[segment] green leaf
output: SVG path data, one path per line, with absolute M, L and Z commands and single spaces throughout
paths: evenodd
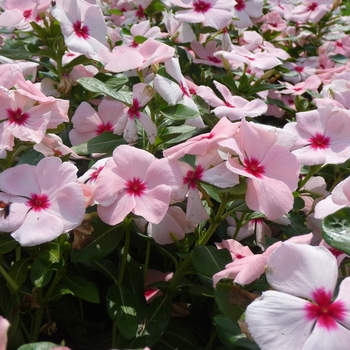
M 192 262 L 193 260 L 193 265 L 197 272 L 198 272 L 204 276 L 208 277 L 212 277 L 216 273 L 225 269 L 226 264 L 232 262 L 232 257 L 227 249 L 218 249 L 212 246 L 203 246 L 199 245 L 194 248 L 193 253 Z
M 188 328 L 183 326 L 178 322 L 173 319 L 171 319 L 167 328 L 163 334 L 160 341 L 151 348 L 154 350 L 176 349 L 187 350 L 193 350 L 198 344 L 196 337 L 191 332 Z
M 149 304 L 138 310 L 139 318 L 139 323 L 136 338 L 134 338 L 128 342 L 123 341 L 122 337 L 117 339 L 123 344 L 116 344 L 121 348 L 143 348 L 146 346 L 150 347 L 159 340 L 164 331 L 167 329 L 170 320 L 172 307 L 172 301 L 167 298 L 157 298 Z
M 81 55 L 75 58 L 71 61 L 65 65 L 64 64 L 63 69 L 68 70 L 73 69 L 75 66 L 80 65 L 90 64 L 94 62 L 93 60 L 88 58 L 84 55 Z
M 71 276 L 65 276 L 63 277 L 63 281 L 64 283 L 67 287 L 75 296 L 92 303 L 100 303 L 99 294 L 96 285 L 91 282 L 86 281 L 85 279 L 79 276 L 73 275 L 69 275 Z
M 33 343 L 22 345 L 22 346 L 17 349 L 19 350 L 49 350 L 53 348 L 59 347 L 59 345 L 49 342 L 39 342 L 37 343 Z
M 129 339 L 134 337 L 138 328 L 138 320 L 136 312 L 137 306 L 137 302 L 135 296 L 131 293 L 129 289 L 123 286 L 114 285 L 109 288 L 106 296 L 107 304 L 107 310 L 112 320 L 118 324 L 118 329 L 120 333 L 124 338 Z
M 27 277 L 28 273 L 28 267 L 31 260 L 31 258 L 22 258 L 14 263 L 10 268 L 9 273 L 10 277 L 15 281 L 19 288 L 20 287 L 21 287 L 25 281 Z M 8 282 L 6 286 L 10 289 L 11 288 Z
M 216 287 L 214 290 L 214 294 L 215 300 L 220 310 L 232 321 L 236 321 L 240 318 L 244 311 L 242 307 L 238 305 L 229 303 L 230 298 L 229 296 L 231 288 L 231 285 L 223 283 L 217 283 Z
M 99 260 L 110 254 L 118 245 L 123 236 L 124 232 L 121 226 L 111 226 L 104 223 L 100 220 L 99 220 L 93 224 L 94 230 L 91 236 L 91 240 L 84 249 L 80 250 L 71 251 L 71 258 L 72 262 L 91 262 L 95 260 Z
M 238 324 L 236 321 L 231 321 L 227 316 L 223 315 L 218 315 L 214 317 L 214 322 L 217 328 L 219 337 L 223 344 L 224 344 L 230 348 L 232 348 L 237 340 L 238 339 L 243 337 L 245 338 L 246 336 L 242 334 L 242 333 Z
M 130 94 L 122 93 L 120 93 L 109 88 L 106 84 L 95 78 L 81 78 L 76 81 L 82 86 L 89 91 L 103 94 L 111 97 L 117 100 L 126 104 L 131 105 L 132 103 L 132 98 Z
M 11 326 L 8 330 L 8 345 L 7 350 L 16 349 L 25 342 L 22 333 L 21 323 L 22 315 L 19 308 L 21 301 L 18 293 L 11 294 L 7 287 L 0 282 L 0 314 L 4 317 L 10 322 Z
M 18 165 L 22 164 L 37 165 L 38 162 L 45 157 L 42 153 L 38 152 L 32 148 L 31 148 L 27 150 L 21 155 L 21 156 L 18 163 L 16 164 Z
M 62 298 L 62 296 L 69 294 L 73 294 L 64 284 L 60 284 L 56 286 L 50 297 L 49 302 L 54 301 L 56 302 Z
M 348 208 L 343 208 L 330 215 L 326 216 L 322 222 L 321 230 L 324 240 L 331 246 L 349 255 L 350 255 L 350 208 L 346 207 Z
M 9 252 L 13 250 L 18 244 L 18 242 L 8 233 L 3 233 L 1 234 L 0 235 L 0 254 L 4 254 Z
M 199 114 L 199 112 L 186 106 L 182 104 L 177 104 L 177 105 L 165 107 L 166 108 L 159 109 L 159 112 L 164 116 L 169 119 L 174 120 L 184 120 L 197 117 Z
M 22 46 L 23 47 L 9 48 L 1 48 L 0 51 L 0 55 L 14 60 L 27 60 L 31 58 L 34 54 L 30 53 Z
M 54 242 L 50 242 L 40 245 L 39 249 L 38 254 L 41 259 L 45 261 L 49 261 L 52 263 L 57 263 L 60 261 L 61 253 L 59 244 L 58 244 Z
M 60 264 L 56 262 L 55 263 L 38 258 L 33 263 L 30 275 L 31 282 L 37 287 L 43 287 L 47 285 L 50 281 L 52 274 L 54 270 L 58 270 L 60 266 Z
M 335 54 L 337 55 L 329 55 L 330 60 L 331 60 L 336 63 L 345 64 L 348 62 L 348 57 L 345 56 L 340 54 Z
M 126 141 L 121 137 L 110 132 L 105 132 L 101 134 L 88 141 L 72 147 L 73 151 L 80 155 L 89 155 L 92 153 L 103 153 L 112 154 L 115 148 L 120 145 L 126 144 Z
M 302 215 L 298 212 L 291 212 L 286 216 L 290 219 L 291 223 L 291 224 L 287 226 L 283 226 L 283 225 L 280 226 L 283 232 L 290 238 L 294 236 L 297 236 L 309 233 L 312 231 L 310 229 L 306 227 L 306 224 L 304 219 Z

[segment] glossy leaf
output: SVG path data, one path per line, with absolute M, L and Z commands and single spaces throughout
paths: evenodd
M 350 208 L 343 208 L 334 213 L 327 216 L 322 222 L 321 231 L 322 229 L 322 235 L 325 241 L 331 246 L 349 255 L 350 255 Z
M 42 287 L 46 286 L 49 282 L 51 278 L 53 271 L 58 270 L 60 266 L 60 264 L 56 262 L 52 262 L 47 260 L 43 260 L 39 258 L 34 261 L 34 262 L 31 269 L 30 278 L 35 287 Z
M 19 350 L 50 350 L 50 349 L 59 347 L 59 345 L 49 342 L 39 342 L 37 343 L 33 343 L 22 345 L 22 346 L 17 349 Z

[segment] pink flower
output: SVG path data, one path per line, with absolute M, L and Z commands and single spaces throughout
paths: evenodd
M 113 132 L 116 126 L 118 120 L 123 114 L 125 106 L 119 101 L 103 99 L 101 103 L 99 104 L 97 113 L 86 101 L 81 103 L 76 110 L 72 118 L 73 128 L 69 133 L 69 137 L 73 146 L 89 140 L 105 132 Z
M 100 51 L 99 59 L 105 64 L 105 69 L 115 73 L 122 72 L 134 69 L 142 70 L 150 65 L 166 61 L 172 58 L 175 52 L 174 48 L 157 41 L 152 38 L 148 38 L 147 40 L 135 48 L 123 45 L 124 46 L 116 46 L 112 52 L 104 51 Z
M 315 23 L 319 22 L 322 17 L 331 10 L 333 4 L 333 0 L 304 0 L 301 4 L 295 7 L 288 16 L 288 20 L 294 21 L 300 23 L 305 23 L 310 22 Z
M 125 107 L 121 115 L 117 116 L 117 123 L 115 124 L 114 133 L 118 135 L 123 134 L 124 139 L 129 143 L 136 142 L 138 138 L 138 130 L 136 126 L 136 120 L 140 123 L 144 129 L 151 144 L 155 143 L 155 138 L 157 135 L 157 128 L 156 124 L 152 121 L 149 115 L 142 111 L 142 110 L 152 98 L 154 92 L 151 86 L 143 83 L 139 83 L 134 85 L 133 84 L 132 105 L 129 107 Z
M 267 262 L 266 273 L 268 282 L 276 290 L 263 292 L 262 296 L 249 305 L 246 311 L 246 321 L 252 336 L 262 350 L 279 349 L 289 350 L 300 349 L 345 349 L 350 339 L 350 298 L 348 293 L 350 286 L 350 278 L 345 278 L 340 285 L 338 295 L 334 299 L 334 293 L 337 282 L 338 272 L 337 262 L 335 258 L 326 248 L 294 244 L 289 242 L 285 242 L 271 254 Z
M 236 259 L 233 260 L 233 262 L 226 265 L 225 269 L 213 275 L 213 282 L 214 288 L 219 280 L 225 278 L 230 279 L 234 279 L 234 282 L 242 285 L 246 285 L 251 283 L 255 280 L 259 278 L 265 271 L 265 266 L 269 256 L 270 256 L 275 249 L 279 247 L 283 243 L 279 241 L 267 248 L 262 254 L 258 254 L 254 255 L 250 250 L 240 250 L 240 253 L 236 254 Z M 305 234 L 307 235 L 297 236 L 293 237 L 288 240 L 289 241 L 301 244 L 309 244 L 312 238 L 312 234 Z
M 62 234 L 78 226 L 84 218 L 85 210 L 85 202 L 83 193 L 76 176 L 77 168 L 69 162 L 62 163 L 58 157 L 43 158 L 36 166 L 24 164 L 8 169 L 0 174 L 0 200 L 9 204 L 9 216 L 0 220 L 0 230 L 4 232 L 12 232 L 12 236 L 23 246 L 33 246 L 50 241 Z
M 304 81 L 293 85 L 287 82 L 284 83 L 286 87 L 286 89 L 279 92 L 282 94 L 301 95 L 308 91 L 307 90 L 307 89 L 318 92 L 317 91 L 318 88 L 322 83 L 321 79 L 316 75 L 314 75 L 309 77 Z
M 107 29 L 101 9 L 99 5 L 93 5 L 82 0 L 70 0 L 68 1 L 63 1 L 62 7 L 57 4 L 57 5 L 51 7 L 51 13 L 60 23 L 61 29 L 64 36 L 67 47 L 70 50 L 89 55 L 96 59 L 100 51 L 108 50 L 106 46 L 107 42 L 106 38 L 107 34 Z
M 240 28 L 249 27 L 253 25 L 251 18 L 257 18 L 262 16 L 263 0 L 236 0 L 236 4 L 234 7 L 236 14 L 237 19 L 233 19 L 232 23 L 235 27 Z
M 170 281 L 173 277 L 174 274 L 172 272 L 168 272 L 164 273 L 160 271 L 152 269 L 148 269 L 147 271 L 145 283 L 145 287 L 144 296 L 146 300 L 147 303 L 151 302 L 154 298 L 164 295 L 158 288 L 154 287 L 147 287 L 150 285 L 157 282 L 162 281 Z
M 47 157 L 52 156 L 56 156 L 60 157 L 64 155 L 70 154 L 70 158 L 73 159 L 81 159 L 85 158 L 80 156 L 69 147 L 65 145 L 60 137 L 54 134 L 47 134 L 44 138 L 40 143 L 33 146 L 33 147 L 36 151 L 41 153 Z
M 178 187 L 181 177 L 177 164 L 166 159 L 157 159 L 151 154 L 145 151 L 126 145 L 121 145 L 114 150 L 112 159 L 108 160 L 99 175 L 93 188 L 94 197 L 99 204 L 97 208 L 98 213 L 102 220 L 108 224 L 115 225 L 123 221 L 126 216 L 131 212 L 137 215 L 143 216 L 146 220 L 154 224 L 159 223 L 164 217 L 168 209 L 172 192 Z
M 235 2 L 234 0 L 228 2 L 224 0 L 192 0 L 188 1 L 176 0 L 170 0 L 171 4 L 187 9 L 176 11 L 175 18 L 184 22 L 193 23 L 202 23 L 203 26 L 209 26 L 214 28 L 218 30 L 222 29 L 228 25 L 232 19 L 233 16 L 232 9 Z
M 216 42 L 214 41 L 209 41 L 205 46 L 200 43 L 200 42 L 193 40 L 191 43 L 191 47 L 194 52 L 199 58 L 194 58 L 193 61 L 195 63 L 200 63 L 205 64 L 210 66 L 223 67 L 223 63 L 221 57 L 216 57 L 214 54 L 218 51 L 219 47 L 218 47 Z
M 300 165 L 295 156 L 282 146 L 276 144 L 278 139 L 276 135 L 255 126 L 254 123 L 249 123 L 243 119 L 241 125 L 239 132 L 235 137 L 229 140 L 219 142 L 219 145 L 226 148 L 231 154 L 227 161 L 227 165 L 228 169 L 237 174 L 244 176 L 248 178 L 247 184 L 246 203 L 250 209 L 264 213 L 268 219 L 275 219 L 282 216 L 292 209 L 294 201 L 292 191 L 296 189 L 300 169 Z M 259 147 L 255 147 L 258 143 Z
M 232 137 L 237 131 L 239 126 L 238 123 L 234 124 L 224 117 L 217 123 L 210 133 L 202 134 L 189 139 L 185 142 L 175 146 L 163 151 L 163 155 L 172 159 L 178 159 L 182 158 L 185 154 L 200 155 L 204 155 L 207 151 L 218 148 L 218 142 L 226 139 Z
M 7 346 L 7 333 L 10 326 L 10 325 L 9 321 L 2 316 L 0 316 L 0 350 L 6 350 Z
M 261 99 L 256 99 L 249 101 L 239 96 L 233 96 L 228 88 L 224 85 L 216 81 L 213 81 L 216 87 L 223 97 L 224 101 L 217 97 L 217 96 L 212 89 L 206 86 L 199 86 L 197 90 L 197 94 L 201 97 L 211 106 L 215 107 L 212 112 L 219 118 L 226 117 L 232 121 L 239 120 L 245 117 L 255 117 L 259 116 L 263 114 L 267 111 L 267 106 Z
M 1 2 L 1 7 L 5 10 L 0 16 L 0 26 L 10 27 L 15 26 L 19 28 L 23 27 L 29 24 L 29 22 L 33 21 L 36 19 L 38 12 L 38 0 L 35 1 L 31 0 L 23 0 L 19 1 L 13 0 L 6 0 Z
M 183 239 L 187 233 L 194 232 L 196 225 L 186 220 L 186 214 L 180 207 L 176 206 L 170 206 L 167 212 L 162 220 L 157 224 L 149 223 L 147 227 L 147 232 L 148 236 L 152 237 L 157 243 L 162 245 L 174 243 L 173 235 L 178 241 Z
M 298 134 L 299 138 L 293 148 L 293 153 L 300 161 L 303 165 L 312 165 L 328 163 L 333 164 L 340 164 L 347 160 L 350 156 L 350 126 L 349 122 L 350 114 L 347 110 L 329 106 L 310 111 L 297 113 L 297 122 L 288 124 L 284 127 L 289 130 L 295 130 Z

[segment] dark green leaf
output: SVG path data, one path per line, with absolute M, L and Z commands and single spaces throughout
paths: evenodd
M 286 215 L 290 219 L 291 223 L 290 225 L 286 226 L 281 225 L 281 228 L 286 235 L 290 238 L 294 236 L 297 236 L 309 233 L 312 231 L 310 229 L 306 227 L 305 219 L 304 218 L 300 213 L 301 212 L 292 212 Z
M 79 276 L 71 275 L 69 276 L 64 276 L 63 279 L 64 283 L 67 287 L 75 296 L 88 301 L 92 303 L 100 303 L 99 295 L 97 287 L 91 282 L 86 281 L 86 280 Z
M 91 236 L 91 240 L 86 247 L 81 250 L 76 250 L 71 252 L 71 260 L 74 262 L 90 262 L 101 259 L 110 254 L 118 245 L 123 236 L 123 229 L 119 226 L 111 226 L 104 223 L 100 220 L 93 223 L 94 230 Z
M 337 55 L 329 55 L 329 57 L 333 62 L 342 64 L 346 64 L 348 61 L 349 60 L 348 57 L 345 56 L 340 54 L 335 54 Z
M 331 246 L 349 255 L 350 255 L 350 208 L 342 208 L 334 213 L 327 216 L 322 222 L 321 231 L 322 229 L 322 235 L 325 241 Z
M 246 336 L 242 334 L 242 333 L 238 324 L 236 321 L 231 321 L 227 316 L 223 315 L 218 315 L 214 317 L 214 322 L 217 328 L 219 337 L 223 344 L 224 344 L 230 348 L 232 348 L 237 340 L 238 339 L 243 337 L 245 338 Z
M 14 240 L 10 234 L 8 233 L 3 233 L 1 234 L 0 235 L 0 254 L 4 254 L 9 252 L 13 250 L 18 244 L 18 242 Z
M 182 104 L 178 104 L 174 106 L 170 106 L 160 109 L 159 111 L 162 115 L 169 119 L 174 120 L 186 120 L 188 119 L 197 117 L 199 115 L 198 111 L 192 109 Z
M 38 152 L 32 148 L 31 148 L 26 151 L 23 154 L 20 158 L 18 163 L 17 163 L 18 165 L 22 164 L 37 165 L 38 162 L 45 157 L 42 153 Z
M 58 263 L 60 260 L 60 253 L 61 255 L 60 247 L 57 243 L 53 242 L 48 242 L 41 245 L 40 245 L 38 253 L 39 256 L 42 260 L 51 262 L 52 263 Z
M 193 251 L 193 265 L 197 272 L 198 272 L 204 276 L 208 277 L 212 277 L 216 273 L 225 269 L 225 265 L 232 262 L 232 257 L 227 249 L 218 249 L 212 246 L 205 246 L 197 245 Z
M 123 93 L 120 93 L 109 88 L 106 84 L 95 78 L 81 78 L 76 81 L 80 84 L 86 89 L 90 91 L 103 94 L 111 97 L 117 100 L 126 104 L 130 105 L 132 104 L 132 100 L 131 95 Z
M 30 278 L 33 284 L 37 287 L 42 287 L 46 286 L 49 282 L 51 278 L 53 271 L 59 269 L 60 265 L 59 263 L 55 263 L 38 258 L 34 262 L 31 269 Z
M 20 287 L 21 287 L 25 281 L 27 277 L 28 273 L 28 267 L 31 260 L 31 258 L 24 258 L 15 262 L 11 267 L 9 271 L 9 274 L 11 278 L 15 281 L 19 288 Z M 8 282 L 6 287 L 11 288 Z
M 106 296 L 108 313 L 112 320 L 118 324 L 118 329 L 120 333 L 124 338 L 129 339 L 134 337 L 138 328 L 138 321 L 136 313 L 137 307 L 137 302 L 135 296 L 131 293 L 129 289 L 124 286 L 113 285 L 109 289 Z
M 88 141 L 72 147 L 73 151 L 80 155 L 89 155 L 92 153 L 103 153 L 112 154 L 116 147 L 122 144 L 126 144 L 125 140 L 119 136 L 116 135 L 111 132 L 105 132 Z
M 232 321 L 236 321 L 240 318 L 244 311 L 242 307 L 238 305 L 232 304 L 229 302 L 230 298 L 229 293 L 230 295 L 231 285 L 223 283 L 217 283 L 216 287 L 214 291 L 215 300 L 220 310 Z

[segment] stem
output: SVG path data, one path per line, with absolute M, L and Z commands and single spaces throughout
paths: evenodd
M 147 272 L 149 264 L 150 252 L 151 248 L 151 244 L 150 240 L 147 239 L 146 241 L 147 243 L 146 250 L 146 254 L 144 268 L 144 277 L 143 275 L 144 282 L 145 284 L 147 273 Z
M 212 347 L 214 341 L 217 336 L 218 332 L 217 328 L 215 328 L 214 332 L 213 332 L 209 341 L 206 347 L 205 346 L 205 350 L 210 350 Z
M 118 330 L 118 326 L 116 322 L 113 322 L 112 335 L 112 347 L 110 348 L 115 349 L 117 348 L 117 340 Z
M 221 196 L 221 200 L 220 206 L 215 217 L 211 222 L 209 227 L 204 236 L 199 239 L 198 245 L 206 245 L 210 238 L 217 228 L 221 221 L 227 205 L 227 199 L 223 196 Z M 175 273 L 171 281 L 171 284 L 169 289 L 167 295 L 172 295 L 177 285 L 181 279 L 186 273 L 190 264 L 191 264 L 193 251 L 192 250 L 189 254 L 179 266 L 178 270 Z
M 13 291 L 18 291 L 20 287 L 18 285 L 10 276 L 7 272 L 3 267 L 4 266 L 0 265 L 0 272 L 1 274 L 9 284 L 11 287 L 10 291 L 13 293 Z
M 42 298 L 42 292 L 41 288 L 39 288 L 37 289 L 38 299 L 40 307 L 35 310 L 35 316 L 34 325 L 32 333 L 31 342 L 37 342 L 38 339 L 41 326 L 42 318 L 44 309 L 43 305 L 45 305 L 41 302 L 40 302 Z
M 121 286 L 122 284 L 124 274 L 127 262 L 127 258 L 130 245 L 130 224 L 132 219 L 126 217 L 123 223 L 124 224 L 125 232 L 125 238 L 126 236 L 123 254 L 122 264 L 121 267 L 118 280 L 118 285 Z

